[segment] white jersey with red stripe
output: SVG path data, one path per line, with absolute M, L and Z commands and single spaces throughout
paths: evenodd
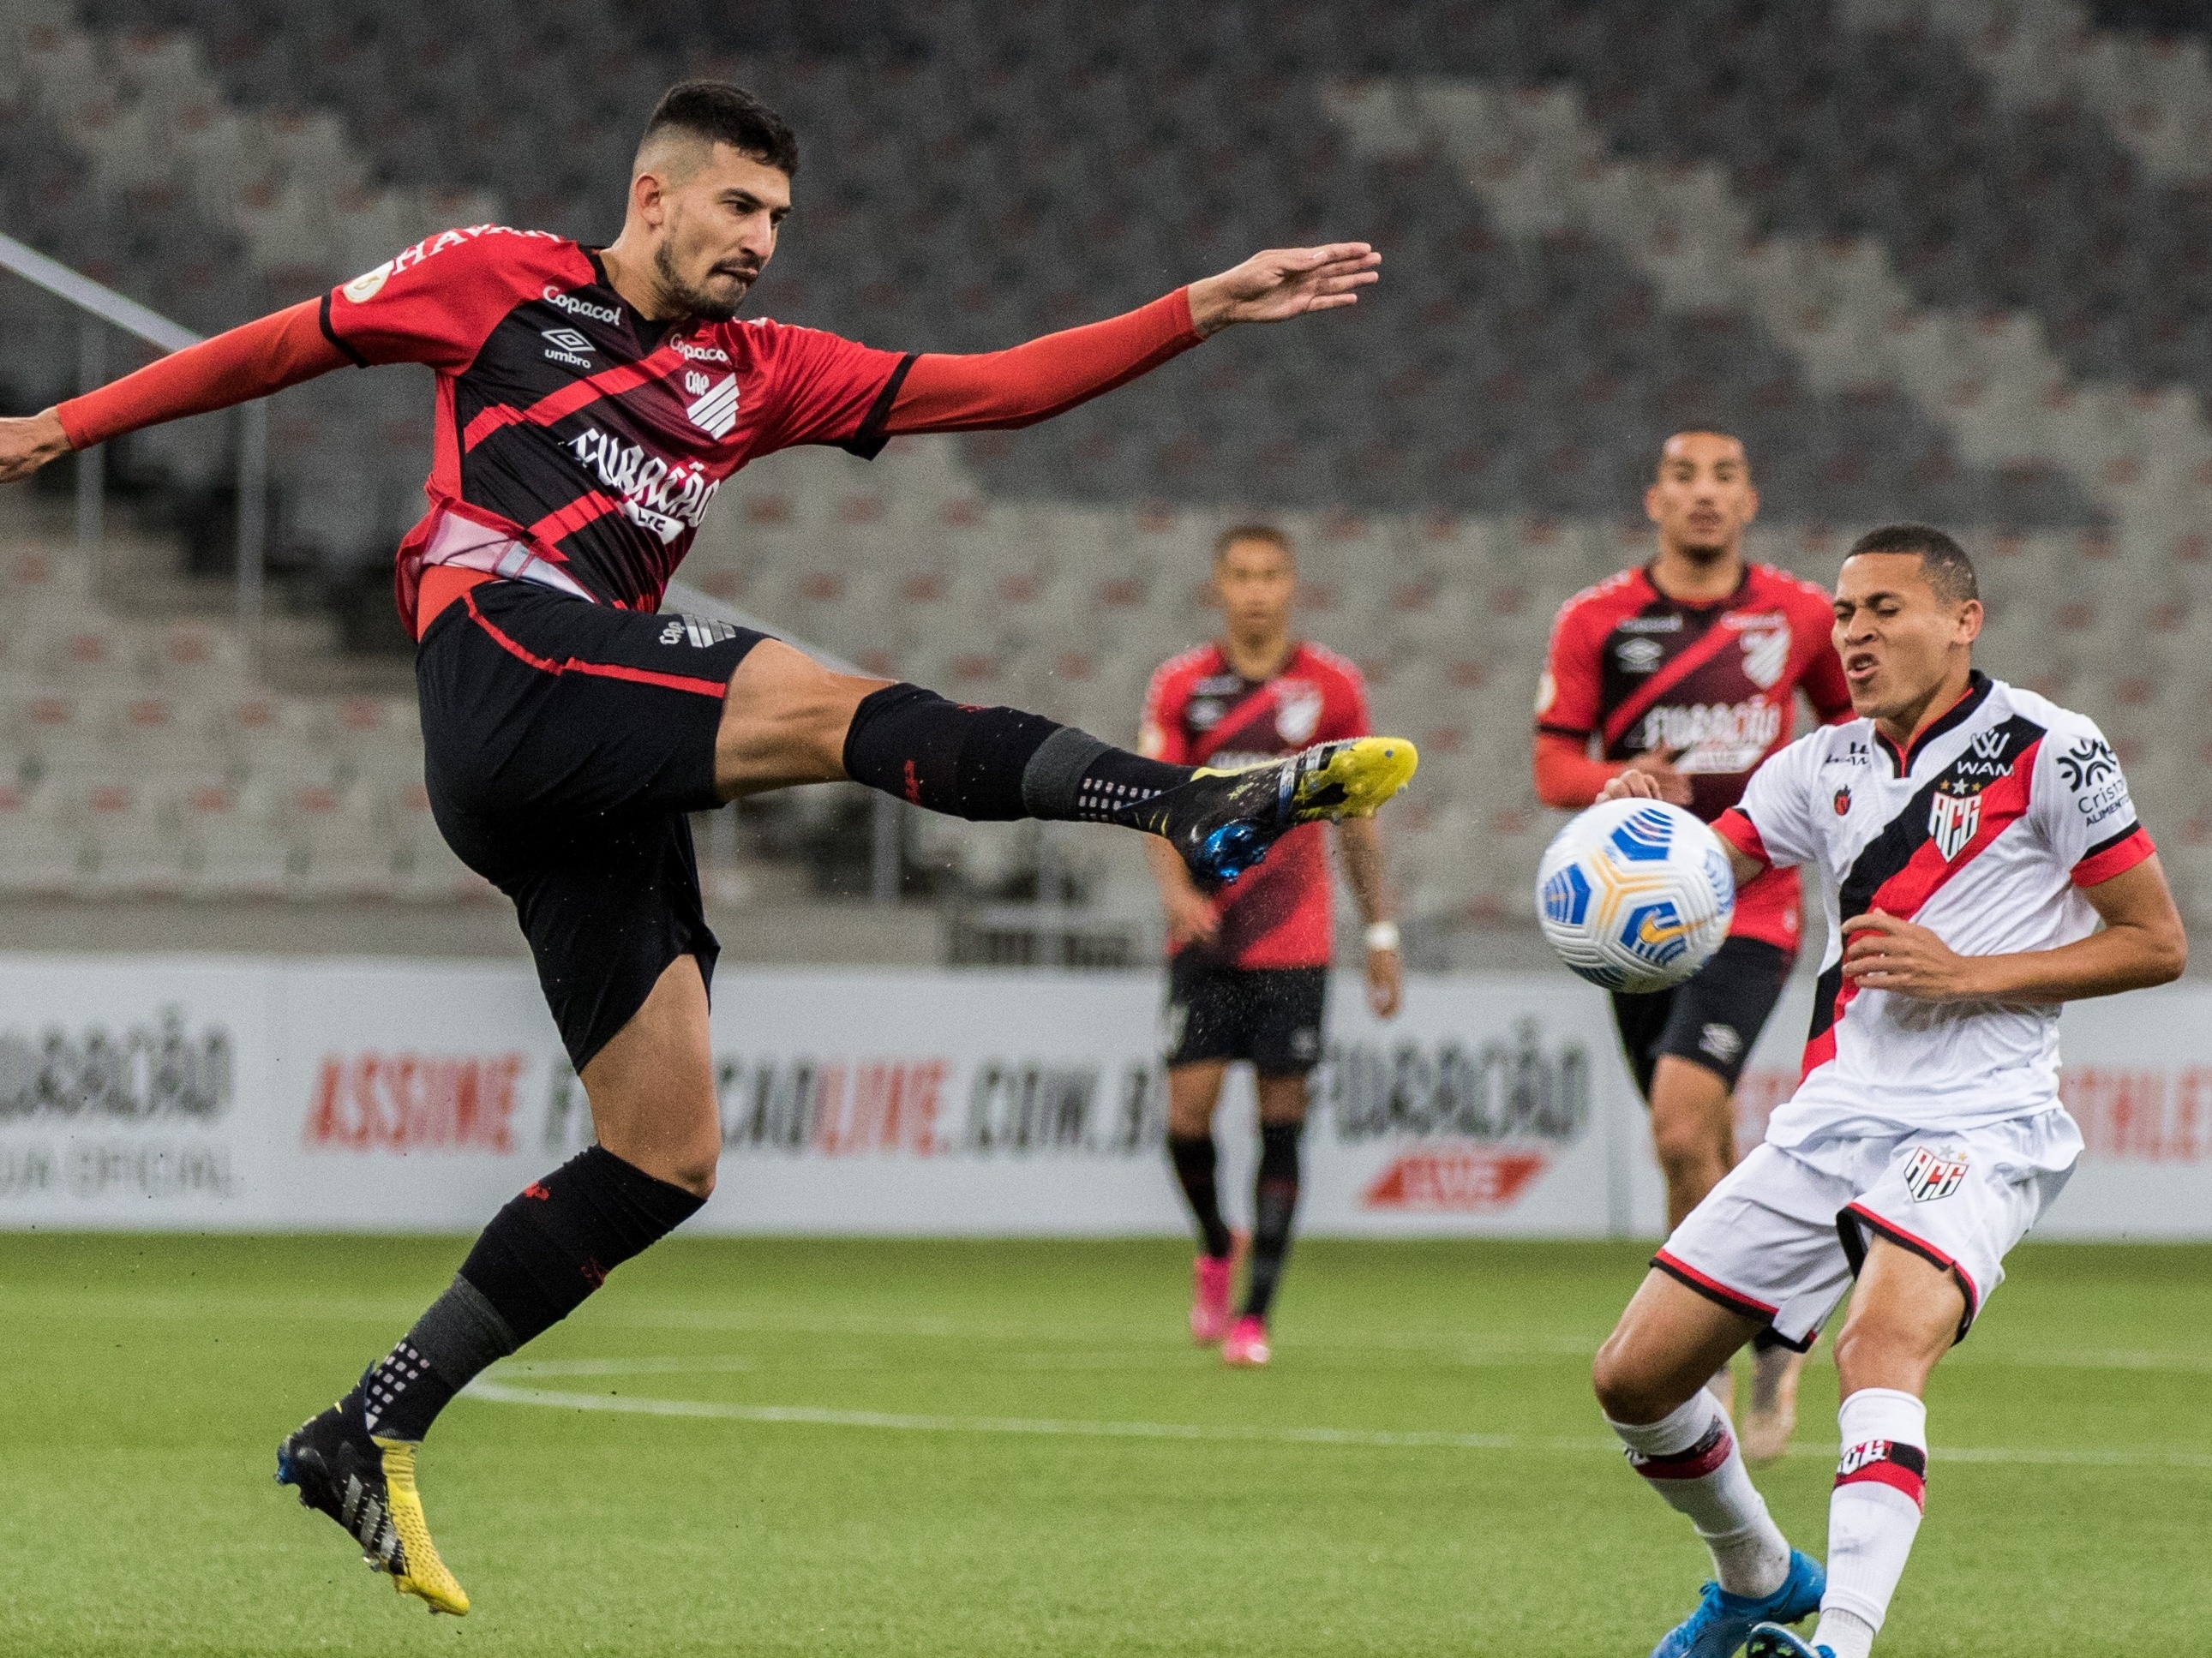
M 1765 764 L 1715 828 L 1749 856 L 1817 872 L 1829 932 L 1799 1090 L 1771 1118 L 1767 1139 L 1778 1146 L 1897 1125 L 1958 1129 L 2032 1114 L 2057 1106 L 2059 1007 L 2049 1004 L 1939 1003 L 1854 985 L 1841 974 L 1842 920 L 1875 910 L 1925 925 L 1956 952 L 1971 956 L 2046 950 L 2087 936 L 2098 918 L 2081 892 L 2152 855 L 2116 756 L 2092 720 L 1976 671 L 1962 697 L 1901 753 L 1867 719 L 1822 728 L 1796 742 Z

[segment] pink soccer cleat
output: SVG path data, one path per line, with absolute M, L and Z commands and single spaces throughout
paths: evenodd
M 1245 1315 L 1237 1320 L 1223 1343 L 1222 1356 L 1224 1363 L 1233 1366 L 1255 1368 L 1267 1365 L 1271 1357 L 1265 1321 L 1257 1316 Z
M 1193 1299 L 1188 1317 L 1193 1340 L 1200 1345 L 1218 1345 L 1230 1330 L 1234 1256 L 1215 1257 L 1201 1254 L 1194 1260 Z

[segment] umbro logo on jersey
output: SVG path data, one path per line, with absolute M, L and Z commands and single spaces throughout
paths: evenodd
M 548 359 L 586 370 L 594 367 L 587 355 L 594 348 L 593 342 L 576 330 L 564 327 L 541 331 L 542 337 L 552 347 L 543 354 Z
M 1633 637 L 1621 641 L 1615 649 L 1616 659 L 1625 673 L 1648 674 L 1659 665 L 1665 654 L 1664 647 L 1656 641 L 1647 637 Z
M 691 372 L 685 376 L 687 392 L 696 391 L 697 394 L 687 408 L 686 414 L 694 424 L 718 440 L 725 437 L 735 425 L 738 410 L 738 383 L 734 374 L 723 376 L 720 380 L 708 385 L 706 375 Z M 703 383 L 695 387 L 693 381 Z

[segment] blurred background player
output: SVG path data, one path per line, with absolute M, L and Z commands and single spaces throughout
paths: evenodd
M 1148 855 L 1165 913 L 1170 964 L 1168 1060 L 1170 1160 L 1201 1234 L 1190 1321 L 1197 1341 L 1220 1344 L 1227 1363 L 1260 1366 L 1269 1360 L 1266 1321 L 1287 1253 L 1298 1191 L 1308 1076 L 1320 1059 L 1334 922 L 1331 872 L 1322 835 L 1300 828 L 1277 842 L 1266 862 L 1231 887 L 1202 890 L 1178 857 Z M 1367 733 L 1365 685 L 1354 664 L 1291 634 L 1297 577 L 1294 545 L 1282 531 L 1257 524 L 1228 529 L 1215 544 L 1212 590 L 1224 619 L 1221 639 L 1170 659 L 1152 678 L 1139 745 L 1146 756 L 1182 764 L 1232 768 L 1267 762 L 1320 742 Z M 1248 1061 L 1255 1071 L 1260 1140 L 1248 1285 L 1241 1312 L 1231 1319 L 1235 1239 L 1220 1213 L 1212 1121 L 1230 1064 Z M 1379 1017 L 1392 1017 L 1402 996 L 1399 938 L 1385 888 L 1382 848 L 1371 821 L 1342 823 L 1337 840 L 1364 923 L 1369 1003 Z
M 1690 429 L 1667 440 L 1644 505 L 1659 535 L 1656 557 L 1574 596 L 1558 615 L 1536 704 L 1535 789 L 1546 805 L 1579 811 L 1624 770 L 1648 774 L 1662 798 L 1711 821 L 1737 801 L 1755 767 L 1792 739 L 1795 695 L 1801 691 L 1823 724 L 1850 715 L 1850 698 L 1831 639 L 1828 593 L 1769 566 L 1747 564 L 1741 543 L 1759 505 L 1743 443 L 1728 434 Z M 1678 1224 L 1735 1163 L 1732 1090 L 1790 973 L 1801 933 L 1799 884 L 1794 871 L 1770 870 L 1739 891 L 1731 934 L 1710 964 L 1684 986 L 1657 994 L 1612 996 L 1615 1021 L 1631 1068 L 1650 1110 L 1652 1133 L 1666 1182 L 1669 1226 Z M 1802 1358 L 1761 1335 L 1741 1438 L 1753 1461 L 1780 1455 L 1794 1424 L 1796 1382 Z M 1725 1404 L 1732 1389 L 1724 1371 L 1714 1382 Z

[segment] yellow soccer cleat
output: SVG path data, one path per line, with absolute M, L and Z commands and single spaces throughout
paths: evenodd
M 416 1479 L 416 1444 L 369 1435 L 357 1400 L 350 1397 L 313 1418 L 279 1445 L 276 1482 L 297 1488 L 302 1505 L 323 1512 L 341 1525 L 362 1549 L 365 1564 L 392 1576 L 398 1592 L 416 1595 L 434 1612 L 465 1615 L 470 1599 L 443 1562 L 430 1535 Z
M 1402 738 L 1369 737 L 1318 744 L 1285 759 L 1231 770 L 1200 768 L 1188 781 L 1127 809 L 1117 819 L 1169 839 L 1202 884 L 1231 883 L 1263 859 L 1268 848 L 1286 831 L 1303 823 L 1368 817 L 1407 786 L 1419 764 L 1415 745 Z

